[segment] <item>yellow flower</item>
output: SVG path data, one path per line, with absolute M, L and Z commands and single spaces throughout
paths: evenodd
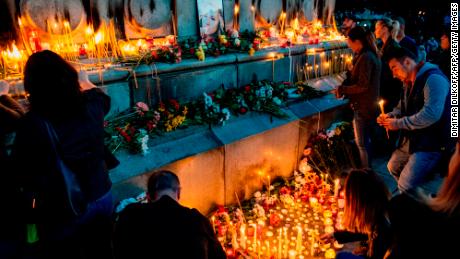
M 252 56 L 253 56 L 255 52 L 254 48 L 250 48 L 248 52 L 249 55 Z

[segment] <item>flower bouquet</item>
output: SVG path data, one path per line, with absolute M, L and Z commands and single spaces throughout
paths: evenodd
M 339 122 L 331 125 L 331 127 L 326 130 L 322 130 L 316 134 L 311 135 L 305 148 L 303 154 L 299 167 L 299 171 L 304 171 L 310 168 L 323 174 L 328 174 L 338 176 L 345 170 L 356 167 L 357 162 L 356 157 L 354 154 L 352 142 L 354 138 L 352 125 L 347 122 Z
M 133 153 L 141 153 L 145 155 L 148 153 L 148 145 L 149 135 L 158 133 L 157 128 L 160 119 L 160 115 L 157 111 L 151 110 L 145 103 L 139 102 L 134 107 L 121 114 L 115 118 L 105 122 L 105 129 L 106 135 L 105 142 L 106 144 L 112 152 L 116 152 L 120 147 L 124 147 Z

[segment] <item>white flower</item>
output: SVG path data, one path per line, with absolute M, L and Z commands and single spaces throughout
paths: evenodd
M 271 98 L 273 93 L 273 89 L 272 86 L 267 86 L 266 89 L 266 94 L 268 98 Z
M 328 138 L 330 138 L 334 136 L 335 134 L 335 130 L 328 130 L 327 133 Z
M 212 106 L 213 104 L 212 98 L 207 94 L 205 93 L 203 93 L 205 105 L 205 108 L 208 108 Z
M 272 99 L 275 104 L 279 106 L 283 103 L 282 102 L 278 97 L 275 97 Z
M 241 43 L 240 39 L 236 38 L 234 41 L 234 44 L 239 47 Z
M 224 108 L 223 110 L 222 108 L 222 113 L 223 113 L 225 117 L 224 118 L 225 121 L 230 119 L 231 115 L 231 114 L 228 108 Z
M 262 218 L 265 217 L 265 212 L 264 208 L 260 205 L 259 204 L 255 204 L 253 210 L 253 211 L 258 218 Z
M 298 176 L 296 177 L 295 178 L 295 182 L 300 183 L 302 182 L 303 177 L 299 176 Z
M 262 196 L 260 192 L 258 191 L 254 193 L 254 197 L 256 198 L 260 198 Z

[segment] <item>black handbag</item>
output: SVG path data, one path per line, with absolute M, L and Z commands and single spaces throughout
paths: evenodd
M 58 182 L 61 182 L 63 186 L 60 186 L 63 193 L 61 199 L 59 199 L 62 204 L 66 216 L 75 217 L 81 216 L 86 210 L 87 202 L 85 197 L 80 187 L 79 181 L 76 175 L 65 163 L 62 159 L 59 150 L 59 140 L 57 135 L 53 127 L 49 122 L 45 121 L 45 125 L 47 130 L 51 145 L 51 147 L 54 151 L 55 156 L 55 160 L 56 176 L 60 178 Z M 55 206 L 59 206 L 61 204 L 55 204 Z

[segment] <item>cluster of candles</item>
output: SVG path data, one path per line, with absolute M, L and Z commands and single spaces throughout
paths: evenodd
M 299 189 L 290 194 L 283 194 L 284 198 L 280 198 L 276 203 L 263 207 L 266 215 L 252 220 L 236 222 L 231 220 L 228 215 L 217 227 L 215 214 L 211 219 L 214 228 L 217 233 L 218 237 L 226 251 L 228 258 L 238 258 L 239 254 L 250 258 L 295 259 L 318 257 L 329 258 L 335 258 L 335 250 L 343 247 L 336 243 L 329 243 L 320 239 L 321 235 L 328 233 L 332 233 L 337 229 L 343 229 L 342 223 L 344 202 L 343 194 L 339 194 L 340 184 L 338 179 L 333 182 L 334 187 L 327 182 L 325 178 L 321 178 L 320 187 L 317 181 L 308 181 Z M 318 192 L 312 194 L 307 191 L 311 185 L 316 185 Z M 309 178 L 313 172 L 308 172 L 305 178 Z M 270 185 L 266 190 L 270 191 Z M 266 197 L 271 197 L 269 193 Z M 302 194 L 302 198 L 298 198 Z
M 337 49 L 325 52 L 325 51 L 319 52 L 316 48 L 309 48 L 306 52 L 306 61 L 305 65 L 303 69 L 304 79 L 307 80 L 323 76 L 328 76 L 342 72 L 347 70 L 352 63 L 353 55 L 351 49 Z

